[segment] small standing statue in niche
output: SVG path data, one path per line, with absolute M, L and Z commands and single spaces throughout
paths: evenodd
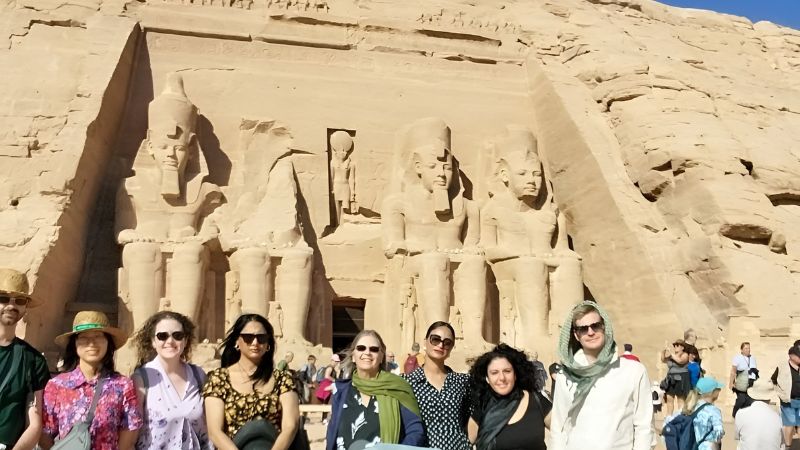
M 340 130 L 331 134 L 329 140 L 331 152 L 330 171 L 335 209 L 336 211 L 336 224 L 341 226 L 342 220 L 342 211 L 353 214 L 358 213 L 358 207 L 356 203 L 355 190 L 355 172 L 356 166 L 350 156 L 354 144 L 351 136 L 345 131 Z
M 481 211 L 481 244 L 496 277 L 501 300 L 501 312 L 505 311 L 509 317 L 501 317 L 501 340 L 531 350 L 541 350 L 541 342 L 547 342 L 550 310 L 560 319 L 564 308 L 581 300 L 583 293 L 580 260 L 577 254 L 569 249 L 564 218 L 553 200 L 552 191 L 544 177 L 543 166 L 538 154 L 537 143 L 532 133 L 524 127 L 509 126 L 507 131 L 492 143 L 494 176 L 489 188 L 491 197 Z

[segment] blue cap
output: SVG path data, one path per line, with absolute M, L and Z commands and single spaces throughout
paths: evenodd
M 724 388 L 724 385 L 712 377 L 704 377 L 699 379 L 695 387 L 698 393 L 702 395 L 710 393 L 715 390 Z

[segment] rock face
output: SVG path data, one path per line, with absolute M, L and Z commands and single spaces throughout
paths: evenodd
M 326 1 L 103 1 L 57 4 L 42 0 L 0 1 L 0 161 L 0 253 L 7 266 L 26 271 L 36 294 L 50 305 L 30 313 L 24 336 L 41 349 L 53 351 L 52 338 L 70 323 L 73 312 L 90 307 L 116 313 L 131 291 L 121 242 L 114 239 L 118 187 L 143 174 L 136 161 L 151 128 L 148 104 L 178 75 L 185 95 L 197 109 L 194 137 L 208 169 L 201 182 L 218 187 L 219 205 L 202 211 L 213 231 L 197 247 L 191 310 L 200 317 L 202 340 L 222 337 L 229 317 L 250 307 L 271 316 L 285 346 L 320 353 L 319 344 L 338 348 L 355 326 L 379 329 L 397 353 L 422 338 L 429 318 L 449 319 L 475 342 L 460 346 L 476 353 L 488 342 L 511 340 L 548 358 L 564 307 L 583 291 L 613 312 L 620 341 L 630 341 L 654 370 L 656 351 L 687 328 L 695 328 L 708 362 L 723 371 L 743 338 L 780 350 L 796 325 L 800 262 L 800 35 L 798 31 L 721 14 L 673 8 L 649 0 L 578 0 L 502 2 L 336 0 Z M 496 144 L 512 125 L 532 132 L 551 211 L 568 242 L 554 240 L 546 254 L 513 255 L 530 261 L 535 302 L 507 295 L 514 282 L 485 252 L 484 239 L 470 242 L 473 230 L 458 228 L 457 245 L 427 247 L 416 253 L 390 246 L 385 205 L 404 191 L 408 135 L 403 127 L 431 116 L 448 128 L 446 147 L 452 179 L 445 184 L 450 210 L 432 206 L 430 218 L 476 211 L 478 216 L 498 201 Z M 168 239 L 157 240 L 164 270 L 150 270 L 165 287 L 147 294 L 163 308 L 179 301 L 169 292 L 170 276 L 193 264 L 170 255 Z M 364 323 L 338 323 L 339 312 L 363 311 Z M 520 319 L 538 336 L 515 341 Z M 414 203 L 390 210 L 407 222 L 406 207 L 424 208 Z M 123 307 L 119 320 L 131 330 L 136 324 Z M 581 263 L 552 264 L 553 254 Z

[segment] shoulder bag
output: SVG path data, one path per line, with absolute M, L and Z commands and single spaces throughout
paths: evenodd
M 64 438 L 57 441 L 52 448 L 52 450 L 91 450 L 91 441 L 90 428 L 98 401 L 107 378 L 100 378 L 97 383 L 90 408 L 84 421 L 75 423 L 70 431 Z

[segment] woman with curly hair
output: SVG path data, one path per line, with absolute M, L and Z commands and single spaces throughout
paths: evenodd
M 363 330 L 356 335 L 343 359 L 342 377 L 336 381 L 333 395 L 331 416 L 326 435 L 326 450 L 342 450 L 371 447 L 377 444 L 400 444 L 417 447 L 425 446 L 426 437 L 417 401 L 409 384 L 402 378 L 385 370 L 386 347 L 380 335 L 373 330 Z
M 133 341 L 137 352 L 138 366 L 132 377 L 137 389 L 137 396 L 144 412 L 145 424 L 140 432 L 136 445 L 136 450 L 145 450 L 153 448 L 180 448 L 186 450 L 207 450 L 213 448 L 208 436 L 203 408 L 201 389 L 205 381 L 205 374 L 201 368 L 189 363 L 194 336 L 195 326 L 189 318 L 182 314 L 171 311 L 163 311 L 155 314 L 148 319 L 134 337 Z
M 552 406 L 549 400 L 541 394 L 542 386 L 537 385 L 534 366 L 524 353 L 505 344 L 499 344 L 493 350 L 480 356 L 473 365 L 470 371 L 470 382 L 473 412 L 468 424 L 468 435 L 478 450 L 507 450 L 523 448 L 533 450 L 545 450 L 545 427 L 549 427 L 549 414 Z
M 242 314 L 229 330 L 221 346 L 221 367 L 210 372 L 203 390 L 209 434 L 216 448 L 226 450 L 270 448 L 274 450 L 287 450 L 292 443 L 299 426 L 299 400 L 291 374 L 287 371 L 279 370 L 274 367 L 275 339 L 273 328 L 266 318 L 258 314 Z

